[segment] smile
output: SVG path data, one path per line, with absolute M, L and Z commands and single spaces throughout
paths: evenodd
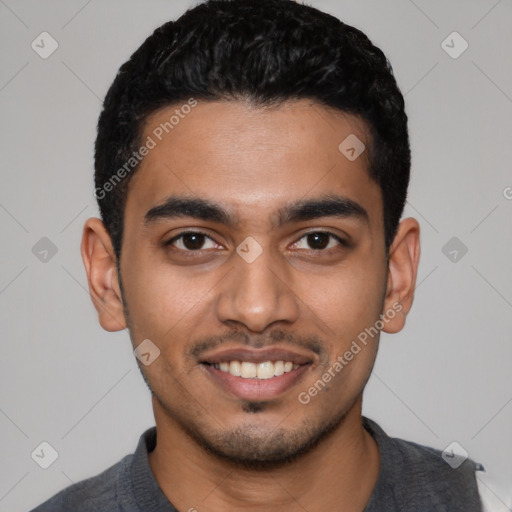
M 234 376 L 246 379 L 269 379 L 280 376 L 293 370 L 297 369 L 300 366 L 290 361 L 267 361 L 260 363 L 256 363 L 245 361 L 238 361 L 234 361 L 217 363 L 213 365 L 216 369 Z
M 302 351 L 275 348 L 269 349 L 253 349 L 241 348 L 218 351 L 204 355 L 201 361 L 201 365 L 216 385 L 232 396 L 247 400 L 268 400 L 277 398 L 295 386 L 312 367 L 314 362 L 314 356 Z

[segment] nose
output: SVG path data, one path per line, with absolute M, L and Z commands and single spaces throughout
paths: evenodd
M 278 322 L 292 323 L 296 321 L 299 315 L 298 300 L 292 289 L 290 268 L 270 257 L 269 251 L 264 251 L 256 260 L 249 263 L 236 254 L 233 255 L 235 268 L 229 272 L 221 283 L 216 305 L 218 320 L 224 323 L 234 323 L 242 324 L 249 330 L 255 332 L 262 332 L 271 324 Z

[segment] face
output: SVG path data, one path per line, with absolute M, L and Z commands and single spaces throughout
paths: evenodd
M 246 462 L 281 461 L 305 451 L 341 421 L 361 395 L 377 354 L 378 333 L 348 360 L 344 356 L 365 329 L 375 326 L 386 307 L 387 273 L 382 200 L 379 186 L 368 177 L 366 151 L 354 160 L 346 157 L 338 147 L 351 133 L 368 146 L 366 126 L 360 119 L 303 100 L 271 109 L 251 107 L 241 102 L 200 102 L 160 139 L 153 134 L 175 112 L 176 106 L 163 109 L 147 118 L 142 139 L 153 138 L 157 145 L 146 155 L 130 184 L 127 198 L 120 268 L 125 312 L 134 348 L 148 338 L 161 352 L 151 364 L 139 366 L 153 393 L 155 406 L 170 424 L 187 432 L 193 439 L 219 456 Z M 343 360 L 342 369 L 335 362 Z

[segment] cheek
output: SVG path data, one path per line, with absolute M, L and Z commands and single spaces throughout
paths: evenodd
M 303 280 L 300 295 L 308 309 L 312 310 L 320 321 L 320 327 L 323 325 L 328 337 L 335 339 L 335 345 L 339 346 L 351 341 L 363 330 L 375 324 L 381 312 L 384 289 L 384 273 L 374 264 L 362 260 L 357 264 L 353 264 L 340 267 L 323 276 L 317 276 L 313 279 L 308 278 Z
M 374 275 L 369 275 L 367 266 L 364 273 L 358 274 L 353 268 L 349 275 L 326 281 L 321 291 L 312 300 L 315 315 L 322 321 L 317 323 L 325 334 L 325 340 L 328 345 L 329 357 L 325 365 L 316 370 L 313 387 L 305 390 L 311 397 L 316 392 L 319 398 L 316 406 L 321 407 L 327 403 L 351 403 L 363 389 L 373 367 L 377 353 L 380 333 L 375 327 L 381 313 L 382 297 L 382 282 Z M 318 384 L 319 380 L 325 383 L 325 388 L 322 383 Z
M 126 261 L 126 268 L 136 269 L 123 279 L 126 299 L 130 317 L 130 330 L 133 336 L 160 340 L 163 347 L 172 337 L 174 346 L 182 333 L 197 326 L 197 317 L 206 318 L 205 309 L 211 301 L 212 288 L 215 283 L 213 276 L 201 275 L 194 275 L 186 269 L 174 268 L 164 263 L 152 261 L 148 258 L 142 258 L 138 261 Z M 196 319 L 191 325 L 191 318 Z

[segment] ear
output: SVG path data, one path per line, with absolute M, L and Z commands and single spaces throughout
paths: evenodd
M 103 223 L 97 218 L 89 218 L 84 225 L 81 248 L 82 257 L 87 275 L 90 295 L 98 314 L 100 324 L 107 331 L 119 331 L 126 328 L 126 320 L 124 315 L 123 304 L 118 278 L 116 264 L 116 259 L 111 239 Z
M 404 327 L 406 316 L 411 308 L 414 296 L 420 252 L 420 242 L 419 238 L 420 230 L 418 222 L 412 218 L 406 218 L 400 222 L 397 232 L 389 251 L 387 286 L 383 314 L 387 317 L 382 330 L 388 333 L 397 333 Z

